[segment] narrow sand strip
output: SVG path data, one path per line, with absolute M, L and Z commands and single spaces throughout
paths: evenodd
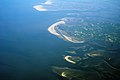
M 55 29 L 55 27 L 56 27 L 61 24 L 65 24 L 65 22 L 64 21 L 61 21 L 57 22 L 52 25 L 48 28 L 48 31 L 52 34 L 57 35 L 55 36 L 59 36 L 61 35 L 57 33 Z
M 39 11 L 47 11 L 47 9 L 41 5 L 36 5 L 32 7 Z
M 74 43 L 84 43 L 84 40 L 78 40 L 74 37 L 69 35 L 68 33 L 63 30 L 60 29 L 61 26 L 58 25 L 67 25 L 65 21 L 67 20 L 65 17 L 64 19 L 60 19 L 62 20 L 51 25 L 48 29 L 48 30 L 50 33 L 55 35 L 67 41 Z M 69 26 L 69 25 L 68 24 L 68 26 Z M 59 31 L 59 32 L 58 33 L 58 31 Z
M 62 71 L 61 76 L 63 77 L 67 77 L 64 71 L 63 73 Z
M 73 64 L 75 64 L 77 63 L 69 59 L 70 58 L 73 56 L 65 56 L 64 59 L 69 62 Z

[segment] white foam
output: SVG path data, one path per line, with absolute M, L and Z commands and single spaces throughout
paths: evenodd
M 36 5 L 32 7 L 39 11 L 47 11 L 47 9 L 41 5 Z
M 69 62 L 73 64 L 76 64 L 76 62 L 69 59 L 70 58 L 73 56 L 65 56 L 64 59 Z

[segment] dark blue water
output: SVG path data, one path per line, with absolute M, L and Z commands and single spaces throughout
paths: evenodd
M 47 30 L 48 27 L 53 23 L 54 23 L 57 18 L 61 17 L 61 15 L 54 17 L 54 14 L 51 14 L 51 12 L 39 12 L 33 9 L 32 7 L 34 3 L 36 2 L 27 0 L 28 1 L 14 1 L 16 0 L 10 1 L 6 0 L 2 0 L 1 2 L 0 0 L 1 5 L 0 6 L 1 11 L 0 12 L 0 80 L 49 80 L 53 78 L 54 80 L 54 75 L 51 70 L 51 66 L 54 64 L 57 64 L 62 61 L 61 58 L 62 57 L 61 54 L 62 49 L 65 49 L 66 47 L 63 40 L 60 40 L 56 37 L 50 34 Z
M 47 30 L 50 25 L 54 23 L 59 19 L 60 19 L 67 16 L 64 14 L 68 13 L 69 11 L 64 11 L 65 12 L 60 11 L 52 12 L 53 11 L 43 12 L 39 12 L 32 8 L 33 5 L 37 3 L 35 2 L 39 2 L 38 0 L 34 1 L 35 0 L 27 0 L 23 1 L 23 0 L 18 1 L 14 0 L 11 1 L 7 0 L 1 0 L 0 3 L 0 29 L 0 80 L 57 80 L 57 78 L 62 78 L 52 72 L 51 67 L 56 65 L 59 66 L 72 66 L 63 60 L 64 51 L 68 50 L 70 46 L 75 46 L 77 45 L 69 42 L 67 42 L 49 33 L 48 30 Z M 93 13 L 85 12 L 84 15 L 85 16 L 91 15 Z M 99 13 L 98 15 L 97 13 L 93 16 L 97 16 L 101 14 Z M 107 15 L 105 15 L 102 17 L 107 17 Z M 111 19 L 115 18 L 117 21 L 116 17 L 112 16 L 114 17 Z M 71 11 L 70 12 L 74 12 L 76 11 Z

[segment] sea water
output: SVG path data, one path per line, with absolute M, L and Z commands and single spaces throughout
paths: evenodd
M 120 69 L 119 63 L 119 59 L 117 59 L 116 60 L 116 56 L 112 58 L 113 62 L 109 61 L 112 63 L 114 62 L 115 63 L 111 65 L 108 65 L 108 61 L 106 64 L 106 60 L 111 60 L 111 54 L 109 58 L 109 52 L 104 52 L 104 50 L 110 51 L 110 54 L 112 50 L 113 51 L 112 53 L 116 53 L 116 55 L 119 55 L 119 36 L 119 24 L 120 18 L 119 9 L 120 11 L 119 1 L 109 0 L 111 1 L 105 0 L 99 1 L 95 0 L 89 1 L 88 0 L 82 1 L 84 0 L 78 1 L 68 1 L 70 0 L 65 1 L 61 0 L 62 1 L 56 0 L 48 0 L 48 2 L 44 0 L 42 1 L 35 0 L 28 1 L 30 0 L 22 1 L 24 0 L 19 1 L 15 1 L 1 0 L 0 3 L 1 3 L 0 8 L 1 9 L 0 14 L 0 80 L 67 80 L 71 79 L 75 80 L 76 79 L 80 80 L 81 76 L 81 79 L 90 80 L 94 78 L 94 77 L 92 77 L 96 72 L 95 70 L 91 70 L 94 71 L 88 74 L 92 75 L 87 79 L 86 79 L 87 73 L 86 68 L 88 67 L 97 68 L 94 66 L 96 62 L 92 59 L 88 57 L 93 57 L 98 54 L 102 54 L 107 53 L 104 55 L 102 55 L 102 60 L 101 60 L 101 56 L 96 56 L 100 58 L 97 63 L 99 63 L 104 64 L 108 67 L 104 68 L 103 64 L 99 67 L 109 73 L 109 69 L 110 70 L 114 72 L 114 68 L 116 69 Z M 81 40 L 81 36 L 77 36 L 79 39 L 75 37 L 73 40 L 73 34 L 71 34 L 75 32 L 69 31 L 71 32 L 67 31 L 73 29 L 68 27 L 73 25 L 82 23 L 82 22 L 76 22 L 76 21 L 77 20 L 79 21 L 79 19 L 82 21 L 82 20 L 88 20 L 87 23 L 94 21 L 98 21 L 98 22 L 103 20 L 103 26 L 104 28 L 105 23 L 109 24 L 109 22 L 114 25 L 111 26 L 117 25 L 118 31 L 116 32 L 112 29 L 108 29 L 107 27 L 107 33 L 114 32 L 115 36 L 115 37 L 106 38 L 105 36 L 104 36 L 107 41 L 112 41 L 108 39 L 116 40 L 117 38 L 117 43 L 115 45 L 105 41 L 104 40 L 100 41 L 95 39 L 96 38 L 91 39 L 91 37 L 86 39 L 89 35 L 82 35 L 86 37 L 83 37 L 82 41 L 78 41 Z M 54 36 L 56 35 L 50 33 L 48 29 L 49 29 L 49 27 L 55 23 L 60 21 L 64 21 L 65 20 L 70 19 L 67 23 L 68 28 L 66 28 L 61 27 L 55 29 L 57 33 L 61 36 Z M 75 27 L 73 31 L 78 30 L 77 33 L 79 35 L 79 30 L 83 30 L 84 31 L 83 32 L 87 34 L 84 30 L 89 29 L 85 27 L 80 29 L 80 28 Z M 37 5 L 41 5 L 39 9 L 39 11 L 33 7 Z M 69 59 L 73 61 L 80 64 L 74 64 L 70 63 Z M 47 11 L 40 11 L 41 7 L 47 9 Z M 83 21 L 83 22 L 82 27 L 83 25 L 88 25 L 90 24 L 85 24 L 86 22 L 87 21 Z M 71 56 L 73 57 L 68 57 L 68 61 L 65 57 L 66 56 Z M 69 72 L 70 76 L 67 75 L 65 71 Z M 99 75 L 95 77 L 97 78 L 101 79 Z M 83 63 L 79 63 L 82 61 L 79 61 L 83 59 Z M 93 26 L 97 23 L 93 22 Z M 78 75 L 80 74 L 85 74 L 82 76 Z M 71 19 L 76 20 L 71 22 Z M 77 41 L 79 43 L 77 43 L 73 41 Z M 72 19 L 74 18 L 78 18 L 77 19 Z M 52 5 L 52 3 L 54 4 L 56 5 Z M 119 56 L 117 56 L 117 58 L 119 58 Z M 103 78 L 106 76 L 102 76 Z M 93 66 L 89 66 L 92 65 L 93 63 Z M 95 69 L 98 70 L 99 72 L 99 69 Z M 105 56 L 108 55 L 107 57 Z M 103 63 L 100 62 L 102 61 Z M 84 68 L 86 69 L 81 69 Z M 72 76 L 74 75 L 75 77 Z

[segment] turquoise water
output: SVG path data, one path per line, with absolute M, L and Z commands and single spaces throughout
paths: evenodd
M 41 3 L 45 2 L 45 0 L 39 2 L 39 0 L 35 0 L 28 1 L 30 0 L 22 1 L 24 0 L 18 1 L 15 0 L 11 1 L 5 0 L 1 0 L 0 10 L 0 80 L 68 80 L 70 79 L 75 80 L 80 80 L 79 76 L 82 79 L 89 80 L 94 79 L 93 75 L 97 72 L 93 69 L 93 73 L 88 73 L 92 75 L 91 76 L 90 78 L 86 79 L 86 73 L 84 73 L 85 68 L 83 67 L 88 66 L 87 68 L 92 67 L 89 65 L 93 64 L 92 68 L 96 68 L 94 65 L 95 65 L 94 59 L 88 58 L 84 62 L 80 64 L 74 65 L 64 60 L 64 57 L 67 55 L 80 57 L 85 60 L 86 56 L 84 55 L 88 56 L 91 51 L 91 54 L 98 53 L 102 54 L 105 53 L 105 55 L 102 55 L 102 59 L 98 60 L 98 63 L 104 64 L 108 67 L 104 68 L 101 64 L 99 68 L 103 67 L 102 68 L 102 69 L 109 73 L 111 69 L 111 71 L 110 76 L 119 72 L 119 70 L 115 70 L 110 66 L 114 67 L 115 68 L 120 69 L 119 60 L 119 39 L 120 37 L 118 33 L 120 32 L 119 30 L 120 18 L 119 9 L 120 11 L 119 1 L 115 1 L 111 0 L 109 1 L 105 0 L 99 1 L 94 0 L 90 1 L 84 0 L 86 1 L 78 1 L 68 2 L 69 4 L 63 6 L 62 3 L 66 4 L 68 0 L 66 1 L 61 0 L 59 3 L 57 0 L 54 0 L 54 4 L 57 4 L 57 6 L 48 6 L 44 4 L 41 5 L 45 6 L 49 10 L 47 11 L 38 11 L 33 8 L 33 6 L 38 5 Z M 112 23 L 116 25 L 118 29 L 113 30 L 113 27 L 112 29 L 108 29 L 109 34 L 110 32 L 114 32 L 117 36 L 117 40 L 114 46 L 114 43 L 106 44 L 108 43 L 103 40 L 101 41 L 97 40 L 99 41 L 94 40 L 94 38 L 90 40 L 89 39 L 84 43 L 80 43 L 76 44 L 62 38 L 59 38 L 48 31 L 48 28 L 53 24 L 59 21 L 63 18 L 67 18 L 75 17 L 74 18 L 86 19 L 86 17 L 90 17 L 90 23 L 92 19 L 95 21 L 99 21 L 103 20 L 103 22 L 108 22 Z M 61 76 L 60 72 L 64 72 L 65 70 L 69 72 L 70 76 L 65 77 Z M 108 52 L 100 52 L 96 50 L 102 50 L 113 51 L 112 54 Z M 67 26 L 72 25 L 73 23 L 75 27 L 75 22 L 70 21 L 70 24 L 69 21 Z M 65 51 L 75 51 L 76 53 L 75 55 Z M 62 30 L 68 32 L 66 26 L 64 30 L 64 27 Z M 104 72 L 102 78 L 106 79 Z M 79 26 L 77 29 L 78 31 L 83 29 L 84 28 L 80 29 Z M 83 73 L 84 75 L 85 76 L 80 76 L 78 75 Z M 73 30 L 69 33 L 70 35 L 75 36 L 71 33 Z M 106 62 L 104 62 L 106 61 L 110 59 L 111 57 L 111 61 Z M 108 65 L 106 64 L 109 62 L 111 66 Z M 73 77 L 73 75 L 76 75 L 75 79 Z M 60 32 L 61 36 L 63 37 L 62 33 Z M 103 60 L 103 57 L 105 57 L 105 61 Z M 71 5 L 73 5 L 71 9 L 70 10 Z M 83 7 L 79 7 L 80 4 Z M 95 78 L 99 78 L 97 75 Z M 84 70 L 82 71 L 79 72 L 79 70 Z M 58 8 L 61 4 L 62 6 Z M 96 51 L 97 52 L 92 52 L 92 51 Z M 118 30 L 117 32 L 114 30 Z M 67 67 L 67 69 L 65 68 L 63 67 Z M 76 72 L 77 68 L 78 72 Z M 74 4 L 79 3 L 76 5 Z M 108 54 L 107 59 L 106 57 Z M 98 70 L 99 72 L 99 69 L 95 69 Z M 76 58 L 72 59 L 73 60 Z M 95 59 L 97 62 L 96 58 Z M 92 61 L 94 62 L 89 62 Z M 102 61 L 103 63 L 100 62 Z M 87 72 L 90 70 L 86 71 Z M 73 72 L 72 74 L 70 73 Z

